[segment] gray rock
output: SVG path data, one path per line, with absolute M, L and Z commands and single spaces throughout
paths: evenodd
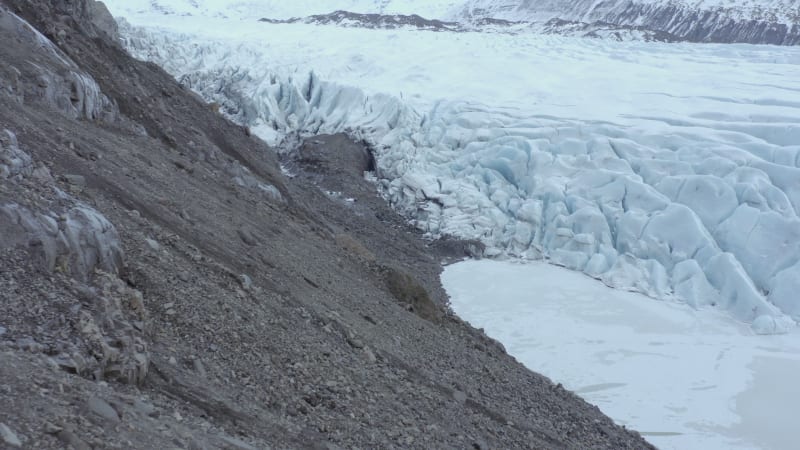
M 237 233 L 242 241 L 247 245 L 254 246 L 258 244 L 258 242 L 251 232 L 243 228 L 237 229 Z
M 71 185 L 79 187 L 86 187 L 86 178 L 80 175 L 71 174 L 67 174 L 62 176 L 62 180 Z
M 46 166 L 40 165 L 33 171 L 32 175 L 33 179 L 43 183 L 49 183 L 54 181 L 49 169 Z
M 0 336 L 3 336 L 6 332 L 7 331 L 5 327 L 1 326 L 0 327 Z
M 120 418 L 116 411 L 104 400 L 95 396 L 88 398 L 87 407 L 89 411 L 103 419 L 115 423 L 120 423 Z
M 16 203 L 0 205 L 0 245 L 11 246 L 23 242 L 33 243 L 32 249 L 42 267 L 49 271 L 59 270 L 72 275 L 79 280 L 86 280 L 96 267 L 108 273 L 118 273 L 122 265 L 123 255 L 118 233 L 113 225 L 99 212 L 70 198 L 76 206 L 57 216 L 58 220 L 54 219 L 56 211 L 38 212 Z
M 207 374 L 204 365 L 203 365 L 201 360 L 196 358 L 193 362 L 193 366 L 196 373 L 200 376 L 204 378 L 208 375 Z
M 456 389 L 453 393 L 453 397 L 457 402 L 462 404 L 466 403 L 466 402 L 468 398 L 467 394 L 461 391 L 457 390 Z
M 244 290 L 250 290 L 252 287 L 252 281 L 251 277 L 245 274 L 241 274 L 239 278 L 242 286 Z
M 348 337 L 347 342 L 353 347 L 357 349 L 363 349 L 365 345 L 364 344 L 360 339 L 353 337 Z
M 218 437 L 227 445 L 225 446 L 237 450 L 256 450 L 256 448 L 239 439 L 228 436 L 222 435 Z
M 22 443 L 13 430 L 12 430 L 7 426 L 3 423 L 0 423 L 0 438 L 8 445 L 12 447 L 21 447 Z
M 209 450 L 209 448 L 205 442 L 204 442 L 200 439 L 196 437 L 191 437 L 188 446 L 189 446 L 189 450 Z
M 159 243 L 156 241 L 148 238 L 144 240 L 147 245 L 152 251 L 156 252 L 160 251 L 161 247 Z
M 153 417 L 158 415 L 157 410 L 154 406 L 140 399 L 136 399 L 133 403 L 134 409 L 141 414 L 146 416 Z
M 368 362 L 373 363 L 377 362 L 377 358 L 376 356 L 372 350 L 366 347 L 364 349 L 365 356 Z
M 28 154 L 19 148 L 15 134 L 7 130 L 3 130 L 0 134 L 0 178 L 9 178 L 17 175 L 28 176 L 32 174 L 32 159 Z
M 65 446 L 73 448 L 75 450 L 91 450 L 91 447 L 85 442 L 81 439 L 73 432 L 69 430 L 65 429 L 57 433 L 56 436 Z

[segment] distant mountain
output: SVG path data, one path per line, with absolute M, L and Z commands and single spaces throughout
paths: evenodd
M 254 19 L 265 17 L 278 20 L 283 20 L 330 13 L 338 10 L 367 14 L 377 14 L 388 15 L 403 14 L 407 15 L 416 14 L 427 18 L 436 19 L 453 15 L 464 8 L 464 0 L 291 0 L 248 0 L 238 1 L 216 0 L 107 0 L 106 3 L 115 15 L 123 15 L 149 13 Z
M 573 34 L 583 29 L 587 35 L 601 30 L 608 32 L 642 33 L 656 39 L 697 42 L 741 43 L 792 45 L 800 44 L 800 0 L 569 0 L 469 0 L 448 19 L 460 21 L 475 21 L 489 18 L 538 23 L 543 26 L 544 32 Z

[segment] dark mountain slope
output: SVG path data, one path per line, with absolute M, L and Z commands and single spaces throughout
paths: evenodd
M 324 136 L 306 142 L 287 163 L 299 175 L 290 179 L 282 175 L 275 153 L 153 65 L 133 60 L 115 43 L 113 22 L 101 5 L 91 0 L 63 1 L 2 0 L 0 6 L 0 236 L 0 446 L 34 448 L 470 448 L 649 448 L 638 435 L 618 427 L 591 405 L 518 364 L 499 345 L 447 313 L 438 279 L 441 259 L 477 250 L 471 243 L 445 242 L 427 246 L 383 203 L 360 175 L 370 164 L 365 148 L 340 136 Z

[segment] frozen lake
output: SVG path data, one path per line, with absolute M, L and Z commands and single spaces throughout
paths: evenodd
M 796 329 L 786 335 L 756 336 L 748 326 L 712 309 L 696 310 L 680 303 L 654 300 L 638 294 L 611 289 L 588 276 L 544 263 L 519 263 L 482 260 L 462 262 L 447 267 L 442 278 L 457 314 L 504 344 L 508 352 L 531 369 L 550 377 L 594 404 L 619 423 L 638 430 L 660 449 L 760 449 L 789 450 L 798 448 L 797 413 L 800 402 L 800 334 Z

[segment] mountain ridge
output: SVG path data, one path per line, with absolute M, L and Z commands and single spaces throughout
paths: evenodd
M 610 25 L 630 29 L 641 29 L 670 35 L 675 40 L 703 43 L 738 43 L 792 45 L 800 44 L 800 2 L 779 0 L 742 1 L 729 3 L 714 0 L 693 2 L 672 0 L 613 0 L 609 1 L 581 0 L 570 2 L 551 0 L 541 2 L 509 0 L 469 0 L 452 18 L 466 21 L 489 18 L 540 23 L 547 23 L 555 20 L 574 25 L 602 27 Z

